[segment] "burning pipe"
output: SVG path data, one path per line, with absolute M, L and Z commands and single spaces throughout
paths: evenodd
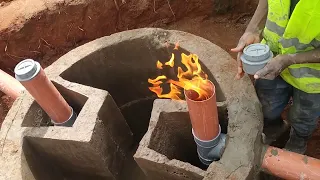
M 25 88 L 18 82 L 20 81 L 18 81 L 8 74 L 1 70 L 0 71 L 0 91 L 1 91 L 7 95 L 14 99 L 16 99 Z
M 31 59 L 27 59 L 17 64 L 14 70 L 16 79 L 21 82 L 21 83 L 32 96 L 35 100 L 42 108 L 48 115 L 56 126 L 66 126 L 71 127 L 73 124 L 77 116 L 72 107 L 71 108 L 53 84 L 47 77 L 44 71 L 38 62 Z
M 215 88 L 214 84 L 210 81 L 208 81 L 210 85 L 210 91 L 209 89 L 210 95 L 208 99 L 202 100 L 197 100 L 198 95 L 195 91 L 191 90 L 186 90 L 184 91 L 191 121 L 192 125 L 192 132 L 195 141 L 197 145 L 197 150 L 200 161 L 205 165 L 209 166 L 212 162 L 220 159 L 222 155 L 225 148 L 226 139 L 226 135 L 221 133 L 221 128 L 219 124 L 217 107 L 216 100 Z
M 262 161 L 262 171 L 280 178 L 288 180 L 320 180 L 320 160 L 314 158 L 299 154 L 291 152 L 270 146 L 266 148 L 266 152 L 263 154 Z

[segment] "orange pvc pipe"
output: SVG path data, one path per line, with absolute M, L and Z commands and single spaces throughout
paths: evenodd
M 44 71 L 41 67 L 39 63 L 32 60 L 26 60 L 21 62 L 17 65 L 15 69 L 16 77 L 27 90 L 34 98 L 37 102 L 55 123 L 63 123 L 67 121 L 71 117 L 72 113 L 71 108 L 53 84 L 47 77 Z M 24 77 L 28 74 L 27 78 Z M 30 76 L 31 73 L 31 78 Z
M 198 94 L 194 91 L 190 90 L 186 90 L 184 91 L 189 111 L 189 113 L 193 130 L 195 136 L 199 139 L 204 141 L 208 141 L 214 139 L 219 133 L 219 126 L 218 113 L 216 101 L 215 87 L 213 83 L 210 81 L 210 89 L 212 94 L 211 95 L 208 99 L 201 101 L 197 101 L 194 99 L 198 97 Z
M 20 82 L 15 79 L 11 76 L 0 69 L 0 91 L 1 91 L 7 95 L 14 99 L 16 99 L 25 88 L 20 84 Z
M 277 148 L 269 146 L 265 154 L 263 159 L 262 166 L 263 171 L 275 176 L 288 180 L 320 180 L 320 160 L 314 158 L 299 154 L 287 151 Z

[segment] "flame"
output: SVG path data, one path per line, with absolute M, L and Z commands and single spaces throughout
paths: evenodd
M 164 64 L 171 67 L 175 66 L 174 65 L 174 54 L 172 53 L 171 59 L 167 62 Z
M 156 65 L 158 69 L 163 69 L 162 65 L 163 67 L 163 64 L 159 61 L 157 61 L 157 65 Z
M 170 87 L 171 91 L 167 94 L 162 94 L 163 90 L 162 87 L 158 86 L 150 87 L 149 88 L 152 92 L 156 93 L 159 98 L 167 98 L 176 100 L 180 100 L 179 96 L 181 93 L 178 87 L 175 85 L 171 83 L 170 82 Z
M 153 86 L 158 86 L 163 83 L 163 82 L 159 80 L 163 80 L 167 79 L 167 77 L 163 75 L 161 76 L 159 76 L 155 79 L 148 79 L 148 82 L 151 84 L 153 84 Z
M 199 57 L 195 54 L 187 55 L 183 53 L 181 55 L 181 62 L 185 67 L 185 72 L 182 67 L 177 67 L 177 80 L 169 79 L 164 75 L 159 76 L 154 79 L 148 79 L 148 82 L 154 86 L 148 88 L 153 92 L 160 98 L 167 98 L 177 100 L 181 100 L 180 96 L 181 94 L 181 89 L 190 90 L 195 91 L 198 95 L 198 97 L 192 100 L 204 100 L 209 98 L 212 94 L 212 87 L 207 75 L 203 71 L 199 62 Z M 165 81 L 170 84 L 170 92 L 166 94 L 163 94 L 163 88 L 159 86 Z M 175 57 L 173 53 L 169 61 L 164 64 L 173 68 L 175 63 L 174 64 Z M 158 69 L 162 69 L 162 63 L 158 61 L 157 66 Z M 178 48 L 178 42 L 175 47 L 175 49 Z

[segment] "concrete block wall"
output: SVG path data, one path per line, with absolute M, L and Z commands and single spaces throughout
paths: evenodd
M 8 115 L 1 131 L 1 143 L 3 147 L 2 160 L 7 161 L 15 161 L 15 165 L 4 163 L 1 169 L 1 179 L 24 179 L 25 176 L 28 179 L 62 179 L 65 177 L 73 178 L 80 177 L 83 179 L 93 178 L 98 179 L 119 179 L 123 165 L 130 154 L 128 154 L 132 144 L 132 134 L 116 104 L 108 92 L 90 87 L 68 82 L 59 78 L 53 81 L 59 91 L 78 114 L 76 121 L 72 127 L 58 127 L 50 126 L 50 120 L 37 103 L 32 98 L 28 93 L 18 99 Z M 17 147 L 12 149 L 11 142 Z
M 236 143 L 233 139 L 238 133 L 234 131 L 234 119 L 229 119 L 230 127 L 228 124 L 228 117 L 224 114 L 227 108 L 226 102 L 218 102 L 218 106 L 220 125 L 228 125 L 228 130 L 227 146 L 224 154 L 220 161 L 214 162 L 207 168 L 201 164 L 198 158 L 195 145 L 191 131 L 191 125 L 186 103 L 183 101 L 161 100 L 154 100 L 153 110 L 151 116 L 149 128 L 139 145 L 139 148 L 134 156 L 135 160 L 149 179 L 163 180 L 167 179 L 174 180 L 189 180 L 206 179 L 210 180 L 214 179 L 218 180 L 223 179 L 253 179 L 257 177 L 257 168 L 252 164 L 259 163 L 260 151 L 260 137 L 259 133 L 252 136 L 252 131 L 256 131 L 258 127 L 253 124 L 247 124 L 243 130 L 236 139 Z M 254 105 L 250 107 L 254 108 Z M 225 129 L 226 127 L 221 128 Z
M 151 116 L 149 128 L 141 142 L 137 151 L 134 156 L 135 160 L 145 173 L 149 179 L 163 180 L 167 179 L 178 180 L 184 180 L 188 179 L 199 180 L 203 179 L 205 174 L 205 170 L 201 168 L 201 163 L 197 157 L 196 146 L 193 140 L 193 137 L 191 133 L 191 126 L 186 104 L 182 101 L 160 100 L 156 100 L 154 103 L 153 110 Z

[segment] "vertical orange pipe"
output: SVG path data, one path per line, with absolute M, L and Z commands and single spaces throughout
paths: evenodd
M 277 148 L 269 146 L 265 154 L 263 159 L 262 166 L 263 171 L 278 177 L 288 180 L 320 180 L 320 160 L 314 158 L 299 154 L 287 151 Z
M 72 110 L 71 108 L 49 79 L 47 77 L 44 71 L 41 67 L 39 63 L 34 61 L 30 59 L 28 59 L 19 63 L 15 68 L 15 76 L 34 98 L 37 102 L 54 122 L 59 124 L 68 121 L 72 114 Z
M 14 99 L 16 99 L 25 88 L 15 79 L 11 76 L 0 69 L 0 91 L 1 91 L 7 95 Z
M 217 107 L 216 100 L 215 88 L 214 84 L 210 81 L 210 85 L 211 95 L 208 99 L 201 101 L 194 100 L 198 97 L 198 94 L 194 91 L 190 90 L 186 90 L 184 91 L 191 121 L 194 134 L 197 138 L 204 141 L 208 141 L 214 139 L 219 133 L 219 124 Z

